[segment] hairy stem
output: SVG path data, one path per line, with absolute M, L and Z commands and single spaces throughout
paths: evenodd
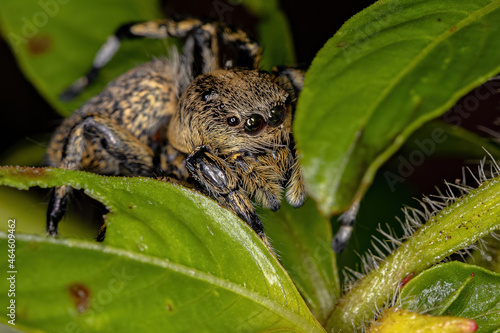
M 428 221 L 423 225 L 393 253 L 376 268 L 355 284 L 354 288 L 339 301 L 329 317 L 326 327 L 328 332 L 352 332 L 373 317 L 374 313 L 384 305 L 397 289 L 400 281 L 411 274 L 417 274 L 428 267 L 444 259 L 458 250 L 463 249 L 474 243 L 486 235 L 500 228 L 500 179 L 498 178 L 486 181 L 477 189 L 471 191 L 437 214 L 432 214 Z

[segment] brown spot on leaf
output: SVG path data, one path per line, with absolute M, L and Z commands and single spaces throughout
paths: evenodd
M 28 248 L 30 251 L 34 251 L 38 250 L 39 246 L 39 243 L 34 241 L 33 242 L 29 242 L 28 244 Z
M 451 32 L 453 32 L 457 30 L 457 26 L 456 25 L 452 26 L 449 30 Z
M 70 284 L 69 289 L 70 295 L 72 298 L 77 309 L 79 313 L 82 313 L 88 310 L 90 304 L 89 300 L 90 296 L 90 291 L 85 285 L 77 283 L 75 283 L 71 285 Z
M 52 38 L 47 35 L 37 35 L 28 40 L 27 47 L 28 53 L 32 55 L 40 55 L 46 53 L 50 48 L 52 44 Z
M 165 299 L 165 308 L 167 311 L 167 313 L 170 313 L 175 311 L 175 307 L 174 302 L 170 299 Z
M 348 46 L 348 43 L 344 42 L 341 42 L 336 45 L 336 46 L 340 48 L 344 48 L 344 47 Z
M 437 21 L 440 22 L 441 22 L 441 18 L 437 18 Z

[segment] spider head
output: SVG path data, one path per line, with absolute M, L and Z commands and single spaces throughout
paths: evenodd
M 228 155 L 240 151 L 245 151 L 256 153 L 272 150 L 277 146 L 288 145 L 290 138 L 292 122 L 290 95 L 273 82 L 269 74 L 265 72 L 254 70 L 233 69 L 231 70 L 219 70 L 198 77 L 193 81 L 180 98 L 178 112 L 171 118 L 169 132 L 169 140 L 174 147 L 183 152 L 189 153 L 199 146 L 206 145 L 219 154 Z

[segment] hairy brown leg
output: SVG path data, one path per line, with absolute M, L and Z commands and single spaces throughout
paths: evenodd
M 88 114 L 76 122 L 67 141 L 64 146 L 61 161 L 52 165 L 53 166 L 67 169 L 78 170 L 92 169 L 96 173 L 114 175 L 152 176 L 153 168 L 153 153 L 149 147 L 111 120 L 95 114 Z M 47 213 L 47 235 L 56 236 L 58 224 L 64 215 L 67 203 L 67 198 L 71 190 L 69 186 L 61 186 L 55 188 L 52 192 Z
M 292 101 L 292 105 L 296 105 L 296 101 L 302 90 L 304 81 L 305 70 L 300 68 L 285 66 L 275 67 L 272 73 L 274 78 L 274 82 L 290 94 L 290 97 Z M 301 170 L 299 165 L 297 148 L 293 142 L 290 147 L 293 157 L 293 163 L 287 184 L 286 185 L 286 199 L 293 207 L 300 207 L 304 202 L 306 195 L 304 182 Z M 291 112 L 295 112 L 294 108 Z
M 238 153 L 228 157 L 226 161 L 235 166 L 237 173 L 241 175 L 242 186 L 251 198 L 264 207 L 276 211 L 280 208 L 283 190 L 286 180 L 287 171 L 292 167 L 293 162 L 293 158 L 290 151 L 287 147 L 282 147 L 271 153 L 258 155 L 254 155 L 249 153 Z
M 60 99 L 64 101 L 70 100 L 78 95 L 97 78 L 100 69 L 110 61 L 119 49 L 122 41 L 128 39 L 146 38 L 151 39 L 166 39 L 170 37 L 177 37 L 186 38 L 183 61 L 188 62 L 187 66 L 197 68 L 197 66 L 191 66 L 194 59 L 195 46 L 199 47 L 202 58 L 201 71 L 195 70 L 195 75 L 202 74 L 219 68 L 219 57 L 218 46 L 219 42 L 229 45 L 237 50 L 239 60 L 233 66 L 251 67 L 257 68 L 260 58 L 261 50 L 258 43 L 250 38 L 243 30 L 231 28 L 220 22 L 205 22 L 192 18 L 187 18 L 182 20 L 164 19 L 142 22 L 127 23 L 119 27 L 114 34 L 109 37 L 96 54 L 91 68 L 86 75 L 78 79 L 60 95 Z

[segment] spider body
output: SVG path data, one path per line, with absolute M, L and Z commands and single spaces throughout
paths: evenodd
M 97 55 L 92 68 L 86 76 L 78 80 L 63 94 L 63 98 L 74 96 L 87 86 L 116 51 L 121 39 L 134 37 L 161 38 L 176 36 L 185 38 L 185 45 L 181 56 L 175 53 L 168 59 L 155 60 L 135 68 L 120 76 L 63 122 L 53 136 L 47 152 L 49 165 L 68 169 L 83 170 L 109 175 L 144 176 L 166 175 L 193 184 L 242 218 L 264 239 L 263 227 L 256 214 L 251 200 L 274 210 L 279 209 L 285 190 L 287 200 L 295 207 L 302 205 L 305 195 L 303 182 L 292 134 L 292 120 L 296 99 L 302 88 L 303 72 L 293 68 L 281 68 L 269 73 L 259 70 L 255 67 L 260 57 L 260 48 L 242 30 L 232 29 L 220 23 L 205 23 L 191 18 L 182 21 L 167 20 L 123 25 L 106 43 Z M 60 186 L 52 194 L 47 215 L 47 233 L 57 235 L 57 224 L 64 215 L 69 186 Z M 224 43 L 236 48 L 240 56 L 223 68 L 219 65 L 218 43 Z M 195 64 L 195 52 L 201 53 L 202 64 Z

